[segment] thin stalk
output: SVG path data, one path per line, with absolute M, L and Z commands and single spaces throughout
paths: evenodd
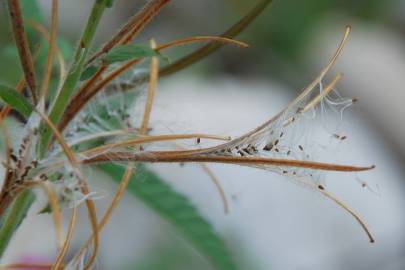
M 52 73 L 53 56 L 56 49 L 57 24 L 58 18 L 58 0 L 52 0 L 51 30 L 50 35 L 49 41 L 48 52 L 46 63 L 44 71 L 43 79 L 41 83 L 40 90 L 40 98 L 43 98 L 45 104 L 45 98 L 46 98 Z
M 58 89 L 60 88 L 63 82 L 64 77 L 65 79 L 66 67 L 65 61 L 64 59 L 61 51 L 55 42 L 54 47 L 55 45 L 55 52 L 57 59 L 59 63 L 59 78 Z M 48 45 L 50 48 L 51 40 L 51 35 L 45 27 L 39 23 L 33 20 L 29 20 L 27 21 L 30 26 L 34 28 L 34 29 L 39 35 L 43 36 L 46 41 L 47 41 L 49 45 Z M 34 59 L 35 61 L 35 56 Z
M 15 41 L 16 45 L 19 55 L 20 62 L 22 67 L 27 85 L 31 93 L 33 99 L 33 103 L 36 104 L 37 102 L 36 85 L 35 72 L 34 68 L 33 59 L 29 47 L 29 45 L 24 27 L 24 23 L 19 2 L 19 0 L 8 0 L 8 5 L 12 28 Z
M 73 235 L 74 230 L 77 222 L 77 207 L 73 207 L 72 213 L 70 221 L 65 239 L 64 243 L 58 254 L 55 262 L 52 267 L 52 270 L 58 269 L 61 268 L 62 262 L 70 246 Z
M 90 164 L 116 161 L 117 162 L 137 162 L 160 163 L 165 163 L 202 162 L 206 162 L 241 165 L 256 166 L 262 166 L 266 165 L 271 166 L 278 166 L 295 167 L 328 171 L 355 172 L 371 170 L 375 168 L 375 166 L 360 167 L 348 165 L 341 165 L 328 163 L 297 160 L 256 157 L 247 157 L 219 156 L 207 155 L 202 152 L 207 150 L 203 149 L 201 150 L 167 151 L 150 151 L 146 153 L 117 152 L 103 153 L 85 160 L 82 162 L 85 164 Z
M 148 91 L 143 118 L 140 129 L 140 133 L 141 135 L 145 135 L 147 131 L 150 119 L 154 98 L 156 91 L 158 79 L 159 60 L 158 57 L 152 57 L 151 61 L 150 70 L 150 78 L 148 87 Z M 152 49 L 156 49 L 156 43 L 153 39 L 149 42 L 151 43 L 151 47 Z
M 14 264 L 0 265 L 0 270 L 13 269 L 27 269 L 44 270 L 48 270 L 50 269 L 52 265 L 48 264 L 28 264 L 20 263 L 16 263 Z M 63 267 L 58 268 L 61 269 L 63 269 Z
M 210 178 L 218 191 L 222 201 L 223 202 L 224 214 L 228 214 L 229 212 L 229 204 L 227 199 L 226 194 L 219 180 L 210 168 L 204 163 L 199 163 L 199 164 L 202 169 Z

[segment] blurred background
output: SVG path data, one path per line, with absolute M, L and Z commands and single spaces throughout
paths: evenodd
M 358 212 L 368 224 L 376 239 L 376 244 L 371 244 L 353 219 L 339 207 L 315 192 L 293 184 L 287 178 L 265 171 L 234 166 L 209 165 L 222 183 L 230 204 L 230 214 L 224 215 L 219 196 L 209 179 L 196 165 L 157 165 L 153 166 L 175 189 L 187 195 L 224 239 L 240 269 L 371 269 L 398 270 L 405 269 L 405 169 L 403 165 L 405 157 L 405 127 L 403 119 L 405 115 L 405 35 L 405 0 L 325 0 L 277 0 L 237 39 L 251 44 L 249 49 L 226 47 L 185 71 L 160 81 L 151 123 L 156 134 L 170 132 L 200 132 L 236 136 L 254 128 L 279 111 L 312 80 L 329 60 L 341 38 L 346 25 L 351 25 L 353 29 L 349 40 L 329 78 L 337 72 L 344 72 L 344 77 L 338 86 L 340 94 L 359 98 L 359 103 L 345 111 L 344 121 L 349 139 L 324 157 L 323 161 L 336 161 L 346 164 L 364 165 L 377 164 L 377 169 L 359 174 L 328 173 L 324 175 L 327 188 Z M 100 269 L 213 269 L 211 265 L 180 236 L 172 226 L 134 198 L 128 195 L 117 210 L 112 221 L 103 232 L 98 265 Z M 187 36 L 221 34 L 253 6 L 255 1 L 231 0 L 209 0 L 199 1 L 173 0 L 146 29 L 137 41 L 146 44 L 150 38 L 155 38 L 159 43 Z M 17 235 L 4 261 L 10 262 L 27 258 L 50 260 L 55 254 L 53 238 L 47 235 L 52 226 L 51 217 L 32 214 Z M 59 31 L 67 44 L 77 42 L 93 0 L 60 1 Z M 116 0 L 113 9 L 108 10 L 97 35 L 96 44 L 102 44 L 132 15 L 144 5 L 145 1 Z M 0 79 L 14 85 L 20 76 L 14 71 L 19 67 L 7 53 L 1 56 Z M 91 184 L 111 195 L 97 201 L 100 209 L 107 205 L 115 186 L 102 174 Z M 176 48 L 166 54 L 174 60 L 192 50 L 193 46 Z M 2 49 L 10 45 L 9 30 L 1 26 L 0 45 Z M 40 0 L 42 11 L 49 22 L 50 1 Z M 77 246 L 88 232 L 77 230 Z M 68 56 L 71 52 L 67 45 L 63 52 Z M 363 180 L 367 182 L 367 188 L 362 187 Z M 5 19 L 2 12 L 0 22 Z

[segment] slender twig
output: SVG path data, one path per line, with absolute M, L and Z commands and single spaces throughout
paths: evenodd
M 25 77 L 27 84 L 32 96 L 34 104 L 38 103 L 37 102 L 36 84 L 35 71 L 33 61 L 24 27 L 24 24 L 20 6 L 19 4 L 19 0 L 8 0 L 9 14 L 10 14 L 12 29 L 13 27 L 13 33 L 17 49 L 19 53 L 19 57 L 21 64 Z
M 44 104 L 45 102 L 45 98 L 46 98 L 52 73 L 53 56 L 55 51 L 56 51 L 56 40 L 58 23 L 58 0 L 52 0 L 51 17 L 51 28 L 49 41 L 48 52 L 47 58 L 44 70 L 43 77 L 41 84 L 40 91 L 40 100 L 42 97 Z
M 32 264 L 26 263 L 28 264 L 22 263 L 14 263 L 16 264 L 12 264 L 0 265 L 0 270 L 15 269 L 36 269 L 41 270 L 41 269 L 45 270 L 49 270 L 52 266 L 51 264 Z M 61 266 L 58 268 L 61 270 L 65 267 Z
M 140 134 L 142 135 L 146 134 L 148 127 L 153 104 L 153 102 L 156 91 L 158 79 L 159 59 L 155 56 L 151 58 L 150 73 L 150 77 L 146 102 L 143 117 L 140 128 Z M 156 42 L 152 39 L 150 43 L 151 43 L 151 48 L 154 49 L 156 48 Z
M 229 213 L 229 204 L 224 190 L 219 180 L 215 175 L 211 169 L 204 163 L 198 163 L 203 170 L 210 178 L 214 184 L 218 191 L 220 196 L 223 203 L 224 211 L 225 215 Z
M 206 152 L 206 149 L 203 150 L 168 151 L 151 151 L 144 153 L 116 152 L 102 153 L 96 156 L 83 160 L 83 164 L 91 164 L 103 162 L 119 161 L 128 162 L 168 163 L 195 162 L 206 162 L 230 164 L 234 164 L 256 166 L 262 166 L 266 165 L 271 166 L 278 166 L 297 167 L 318 170 L 347 172 L 364 171 L 374 169 L 375 165 L 362 167 L 347 165 L 341 165 L 328 163 L 307 161 L 299 160 L 281 159 L 257 157 L 245 157 L 223 156 L 218 156 L 202 154 L 202 151 Z
M 134 146 L 146 143 L 158 142 L 175 140 L 188 139 L 199 139 L 203 138 L 208 139 L 226 141 L 228 141 L 232 138 L 228 136 L 223 136 L 195 133 L 197 134 L 181 134 L 159 135 L 140 136 L 138 138 L 126 140 L 115 143 L 107 144 L 92 148 L 82 153 L 87 156 L 93 156 L 106 151 L 106 150 L 110 150 L 128 146 Z
M 64 58 L 60 49 L 55 42 L 55 51 L 57 58 L 59 66 L 59 82 L 58 89 L 60 88 L 64 78 L 65 78 L 66 72 L 66 66 Z M 39 23 L 33 20 L 27 20 L 28 24 L 33 27 L 33 29 L 37 31 L 39 34 L 43 36 L 50 46 L 51 40 L 51 35 L 45 27 Z
M 355 219 L 360 225 L 367 235 L 371 243 L 374 243 L 375 241 L 368 227 L 358 214 L 335 196 L 329 192 L 326 191 L 323 186 L 319 186 L 318 189 L 318 191 L 322 193 L 323 195 L 327 197 L 333 201 L 341 207 L 351 215 L 352 215 Z
M 76 206 L 72 208 L 72 213 L 70 221 L 65 239 L 64 243 L 57 256 L 55 262 L 52 267 L 52 270 L 60 269 L 62 266 L 63 260 L 69 248 L 73 235 L 74 229 L 76 225 L 77 215 L 77 208 Z

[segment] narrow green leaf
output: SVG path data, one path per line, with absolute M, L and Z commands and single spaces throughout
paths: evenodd
M 155 173 L 146 168 L 142 165 L 138 165 L 136 174 L 132 178 L 128 186 L 127 190 L 151 208 L 158 214 L 173 224 L 177 230 L 179 230 L 193 245 L 197 249 L 215 265 L 218 269 L 225 270 L 230 270 L 236 268 L 229 252 L 223 241 L 214 230 L 212 226 L 204 219 L 198 211 L 185 196 L 175 191 Z M 104 164 L 99 167 L 110 176 L 115 182 L 119 182 L 124 172 L 125 168 L 112 164 Z
M 20 113 L 25 117 L 28 118 L 30 115 L 33 109 L 32 105 L 19 93 L 14 89 L 10 87 L 0 84 L 0 98 L 11 107 L 16 110 Z
M 31 190 L 26 190 L 19 196 L 10 208 L 6 216 L 2 222 L 3 223 L 0 229 L 0 259 L 5 251 L 10 241 L 16 230 L 20 225 L 22 221 L 25 217 L 27 213 L 29 208 L 35 199 L 35 195 Z
M 84 81 L 88 79 L 94 75 L 98 70 L 98 67 L 94 66 L 90 66 L 88 67 L 83 71 L 81 76 L 80 79 L 82 81 Z
M 117 46 L 107 53 L 103 59 L 107 64 L 112 64 L 118 62 L 120 62 L 142 58 L 150 57 L 154 56 L 158 56 L 158 53 L 154 50 L 147 46 L 131 44 L 127 45 L 125 45 Z

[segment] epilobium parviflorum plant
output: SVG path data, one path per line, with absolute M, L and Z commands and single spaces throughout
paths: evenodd
M 272 1 L 261 0 L 239 21 L 220 36 L 192 36 L 159 45 L 157 37 L 146 44 L 138 44 L 136 37 L 171 0 L 150 0 L 120 28 L 118 32 L 96 50 L 91 45 L 105 9 L 114 8 L 114 0 L 95 0 L 82 35 L 70 60 L 65 58 L 57 35 L 58 21 L 58 0 L 51 0 L 51 17 L 49 30 L 35 13 L 38 8 L 34 0 L 6 0 L 4 4 L 21 70 L 21 79 L 17 85 L 0 84 L 0 97 L 3 105 L 0 116 L 3 145 L 3 162 L 4 172 L 0 196 L 0 258 L 5 251 L 34 201 L 45 193 L 48 199 L 41 213 L 48 213 L 54 221 L 57 257 L 47 265 L 3 264 L 0 269 L 24 267 L 47 269 L 89 269 L 94 267 L 100 242 L 98 238 L 124 193 L 128 191 L 170 222 L 218 269 L 236 269 L 235 265 L 224 243 L 211 226 L 185 196 L 175 191 L 159 176 L 147 167 L 147 163 L 198 163 L 213 179 L 223 200 L 225 211 L 228 211 L 226 196 L 220 184 L 207 167 L 205 163 L 221 163 L 252 167 L 283 175 L 287 179 L 320 193 L 340 206 L 360 224 L 371 242 L 375 242 L 363 219 L 327 190 L 324 181 L 326 171 L 354 172 L 370 170 L 375 166 L 361 167 L 328 163 L 313 156 L 316 138 L 306 135 L 305 127 L 318 117 L 327 117 L 331 112 L 341 116 L 346 108 L 355 103 L 355 99 L 341 97 L 335 87 L 342 76 L 338 73 L 330 83 L 324 79 L 341 52 L 350 32 L 348 26 L 334 55 L 316 78 L 283 110 L 258 127 L 239 137 L 233 138 L 209 134 L 151 134 L 149 122 L 159 78 L 171 75 L 191 65 L 225 45 L 232 45 L 245 48 L 249 45 L 233 38 L 245 29 Z M 96 214 L 98 193 L 88 185 L 89 170 L 100 170 L 105 172 L 119 185 L 106 211 L 101 216 Z M 77 219 L 77 211 L 81 206 L 87 209 L 91 233 L 74 255 L 67 258 Z M 163 52 L 171 48 L 194 43 L 203 43 L 201 48 L 175 61 L 168 61 Z M 194 140 L 196 147 L 180 148 L 173 141 Z M 66 232 L 62 226 L 62 210 L 72 214 Z M 7 129 L 6 118 L 21 123 L 21 129 Z M 202 147 L 201 140 L 213 140 L 219 142 L 213 147 Z M 346 138 L 345 134 L 328 133 L 335 139 L 343 142 Z M 137 97 L 144 92 L 147 100 L 142 104 Z M 142 108 L 139 117 L 132 113 L 135 107 Z M 32 14 L 27 13 L 25 6 L 30 6 Z

